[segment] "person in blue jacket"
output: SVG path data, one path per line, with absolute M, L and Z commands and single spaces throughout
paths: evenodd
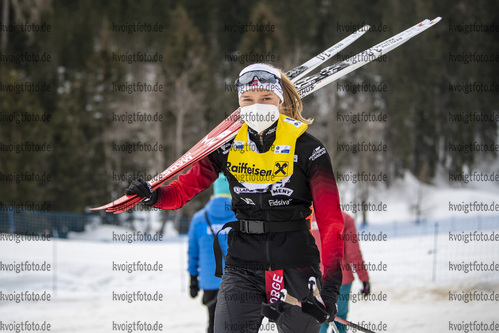
M 204 208 L 194 214 L 189 227 L 188 238 L 189 236 L 188 253 L 188 269 L 190 276 L 190 297 L 195 298 L 198 294 L 200 289 L 204 290 L 202 301 L 203 304 L 207 306 L 209 315 L 209 320 L 208 333 L 213 333 L 214 329 L 214 317 L 217 298 L 221 278 L 215 277 L 215 260 L 213 248 L 213 241 L 215 236 L 225 223 L 236 220 L 234 213 L 231 209 L 231 196 L 227 180 L 223 174 L 220 174 L 218 179 L 214 183 L 214 195 Z M 218 237 L 221 248 L 225 256 L 227 252 L 227 244 L 226 233 L 221 232 Z

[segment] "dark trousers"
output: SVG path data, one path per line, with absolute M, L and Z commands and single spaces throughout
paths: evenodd
M 203 304 L 207 306 L 208 310 L 209 318 L 209 322 L 207 332 L 210 333 L 214 333 L 214 323 L 215 311 L 217 300 L 218 290 L 216 289 L 214 290 L 204 290 L 202 301 Z
M 261 270 L 231 269 L 226 268 L 220 287 L 215 314 L 215 333 L 230 332 L 258 332 L 263 319 L 260 313 L 262 302 L 266 302 L 265 287 L 265 271 Z M 278 333 L 318 333 L 320 329 L 320 324 L 310 316 L 301 312 L 301 307 L 284 304 L 284 313 L 277 323 Z M 308 281 L 311 276 L 315 276 L 320 289 L 322 285 L 322 276 L 318 267 L 312 267 L 284 269 L 284 286 L 289 294 L 301 300 L 308 294 Z

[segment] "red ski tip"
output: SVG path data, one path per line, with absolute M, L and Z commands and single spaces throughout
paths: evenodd
M 138 196 L 135 195 L 127 195 L 120 197 L 120 198 L 100 207 L 90 208 L 90 210 L 101 210 L 106 209 L 106 211 L 108 211 L 114 207 L 117 207 L 123 204 L 129 202 L 127 201 L 132 200 Z

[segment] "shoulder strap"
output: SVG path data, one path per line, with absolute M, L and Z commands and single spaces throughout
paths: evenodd
M 218 235 L 221 230 L 219 232 L 215 233 L 212 227 L 206 210 L 205 211 L 205 216 L 206 220 L 214 238 L 214 244 L 215 258 L 216 262 L 220 260 L 216 258 L 221 255 L 221 256 L 225 261 L 225 256 L 223 252 L 221 250 L 218 240 Z M 216 244 L 217 250 L 215 250 L 215 242 Z M 220 254 L 216 253 L 220 250 Z M 220 264 L 221 266 L 221 261 Z
M 239 221 L 231 221 L 233 222 L 229 222 L 225 223 L 223 227 L 219 230 L 214 239 L 213 246 L 215 258 L 216 265 L 215 274 L 216 277 L 222 277 L 223 273 L 222 257 L 225 261 L 225 257 L 221 249 L 218 238 L 218 234 L 223 230 L 228 227 L 232 227 L 233 228 L 237 227 Z
M 211 225 L 206 209 L 205 212 L 205 217 L 209 227 L 213 236 L 217 236 L 216 235 Z

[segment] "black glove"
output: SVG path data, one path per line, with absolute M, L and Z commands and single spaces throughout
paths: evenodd
M 370 285 L 369 281 L 365 281 L 367 282 L 363 282 L 363 288 L 359 291 L 366 296 L 370 294 Z
M 331 302 L 327 300 L 323 300 L 326 306 L 326 311 L 329 315 L 329 317 L 327 321 L 325 322 L 330 322 L 334 321 L 335 318 L 338 311 L 337 305 L 335 302 Z
M 194 298 L 198 295 L 199 291 L 198 276 L 195 276 L 191 275 L 190 278 L 191 278 L 190 283 L 190 295 L 193 299 Z
M 262 302 L 261 310 L 260 314 L 268 318 L 270 322 L 278 322 L 278 321 L 283 314 L 284 313 L 283 302 L 284 301 L 278 300 L 273 303 L 266 303 Z
M 323 302 L 326 303 L 326 311 L 329 315 L 328 323 L 332 322 L 336 316 L 336 315 L 338 312 L 338 304 L 334 303 L 329 303 Z
M 125 191 L 125 195 L 136 195 L 146 200 L 142 201 L 147 205 L 152 205 L 156 202 L 157 198 L 157 191 L 153 192 L 150 184 L 144 180 L 139 178 L 139 179 L 133 181 L 129 187 Z
M 330 322 L 333 321 L 338 311 L 337 306 L 337 300 L 338 296 L 334 290 L 335 290 L 334 286 L 330 284 L 327 284 L 323 286 L 323 288 L 321 294 L 322 299 L 326 307 L 326 311 L 329 315 L 329 317 L 326 322 Z
M 326 307 L 326 310 L 329 315 L 327 322 L 333 321 L 338 311 L 337 306 L 337 302 L 340 292 L 342 281 L 342 273 L 340 264 L 338 263 L 336 270 L 332 270 L 328 275 L 328 279 L 323 281 L 323 286 L 321 292 L 321 296 Z

